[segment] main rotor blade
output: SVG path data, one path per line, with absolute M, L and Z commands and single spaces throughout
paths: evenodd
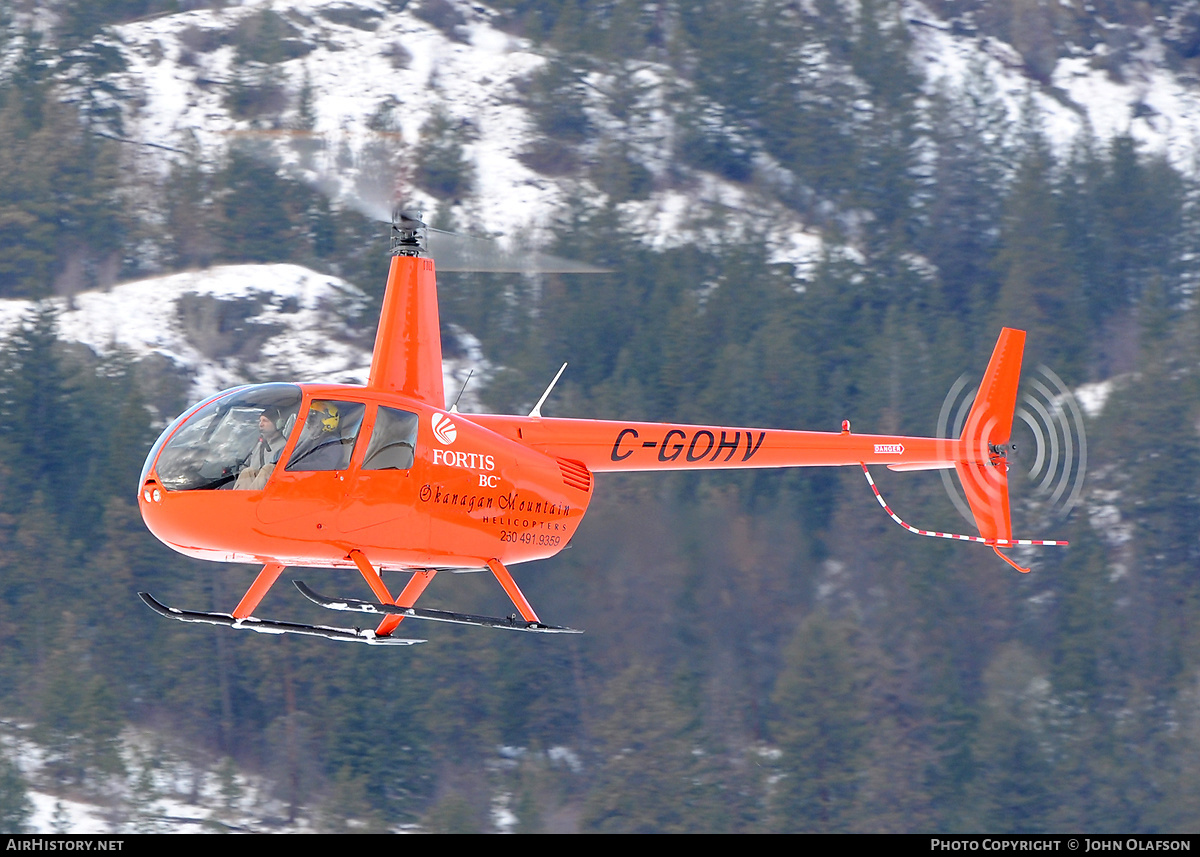
M 239 132 L 237 140 L 245 152 L 294 179 L 309 185 L 334 203 L 350 209 L 370 219 L 385 223 L 391 223 L 397 189 L 392 182 L 386 181 L 377 170 L 359 171 L 350 181 L 330 171 L 283 164 L 274 148 L 275 139 L 284 135 L 259 132 Z M 427 250 L 440 272 L 563 273 L 587 274 L 610 273 L 610 269 L 535 251 L 514 252 L 505 250 L 492 240 L 427 227 Z M 308 136 L 301 132 L 286 132 L 291 136 Z
M 590 264 L 536 251 L 513 252 L 506 250 L 493 240 L 427 227 L 426 249 L 440 272 L 549 273 L 601 274 L 612 270 Z M 364 191 L 339 195 L 336 181 L 325 180 L 316 184 L 319 190 L 368 218 L 390 224 L 394 206 L 385 196 Z
M 552 273 L 571 273 L 590 274 L 607 273 L 611 270 L 586 263 L 534 251 L 512 252 L 505 250 L 494 241 L 429 228 L 427 242 L 427 249 L 439 272 Z

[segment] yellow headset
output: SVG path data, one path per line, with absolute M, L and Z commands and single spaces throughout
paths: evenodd
M 314 400 L 311 404 L 310 419 L 314 413 L 325 414 L 320 419 L 323 433 L 330 433 L 336 431 L 338 427 L 340 418 L 338 409 L 333 402 Z

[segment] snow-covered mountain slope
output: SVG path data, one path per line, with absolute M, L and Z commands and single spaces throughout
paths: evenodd
M 314 819 L 303 815 L 288 823 L 288 807 L 272 795 L 279 790 L 268 780 L 237 769 L 232 760 L 207 759 L 204 752 L 177 745 L 168 737 L 128 727 L 110 750 L 120 758 L 123 770 L 88 783 L 64 787 L 56 769 L 56 754 L 32 740 L 30 725 L 0 721 L 0 749 L 14 762 L 27 786 L 28 814 L 24 833 L 105 835 L 109 834 L 251 832 L 302 833 L 315 831 Z
M 295 164 L 298 158 L 288 144 L 287 129 L 302 129 L 304 139 L 317 138 L 319 153 L 303 165 L 312 179 L 344 179 L 343 191 L 402 196 L 436 214 L 436 200 L 405 184 L 404 170 L 423 125 L 437 109 L 472 129 L 465 155 L 475 165 L 476 193 L 458 213 L 469 225 L 498 230 L 508 225 L 535 226 L 544 222 L 559 199 L 560 189 L 519 162 L 518 153 L 532 132 L 524 109 L 519 106 L 514 82 L 544 63 L 527 44 L 488 25 L 493 13 L 480 5 L 461 6 L 465 21 L 450 36 L 407 11 L 392 12 L 386 2 L 295 0 L 285 3 L 261 3 L 168 15 L 115 28 L 128 69 L 119 75 L 120 88 L 128 97 L 126 119 L 130 135 L 141 141 L 213 152 L 229 143 L 232 136 L 266 126 L 278 133 L 277 154 Z M 224 101 L 238 72 L 232 32 L 268 7 L 286 20 L 303 55 L 259 68 L 287 93 L 287 105 L 272 117 L 239 120 L 230 115 Z M 299 93 L 307 87 L 311 94 L 310 116 L 302 119 Z
M 192 381 L 188 399 L 197 400 L 222 389 L 245 383 L 287 381 L 365 384 L 368 375 L 376 320 L 367 314 L 368 301 L 361 291 L 343 280 L 292 264 L 230 265 L 125 283 L 110 290 L 78 293 L 69 304 L 61 300 L 58 323 L 61 339 L 86 345 L 99 355 L 123 348 L 135 359 L 156 355 L 167 359 Z M 487 367 L 474 337 L 452 330 L 458 340 L 457 355 L 444 361 L 445 389 L 457 391 L 470 368 L 486 376 Z M 4 336 L 35 308 L 30 301 L 0 300 L 0 336 Z M 468 389 L 462 406 L 473 406 Z
M 442 3 L 450 18 L 433 25 L 419 14 L 423 4 L 365 0 L 266 0 L 216 9 L 189 11 L 121 25 L 113 31 L 128 68 L 109 76 L 122 95 L 125 134 L 134 140 L 214 157 L 232 138 L 270 139 L 275 158 L 343 196 L 404 197 L 434 217 L 448 205 L 411 185 L 411 161 L 424 124 L 438 111 L 462 131 L 464 156 L 475 168 L 472 191 L 451 206 L 457 227 L 536 239 L 568 193 L 598 194 L 581 178 L 549 178 L 526 165 L 520 155 L 538 135 L 522 94 L 523 81 L 547 61 L 532 43 L 499 30 L 497 13 L 479 3 Z M 1167 153 L 1176 166 L 1192 171 L 1200 144 L 1200 89 L 1166 62 L 1161 43 L 1149 40 L 1114 72 L 1102 46 L 1073 48 L 1057 60 L 1047 84 L 1032 81 L 1027 63 L 1013 45 L 945 22 L 920 1 L 904 0 L 902 18 L 914 39 L 911 58 L 928 82 L 929 91 L 960 89 L 972 76 L 989 80 L 1015 127 L 1025 104 L 1035 105 L 1053 145 L 1062 152 L 1086 131 L 1102 140 L 1128 132 L 1149 150 Z M 686 183 L 659 181 L 647 198 L 623 203 L 628 219 L 655 247 L 705 239 L 705 221 L 718 204 L 727 212 L 722 228 L 765 230 L 779 261 L 805 262 L 819 252 L 821 239 L 797 214 L 748 185 L 698 173 Z M 606 72 L 597 69 L 588 77 L 590 117 L 595 128 L 622 135 L 635 157 L 656 178 L 673 168 L 675 125 L 669 102 L 671 89 L 682 84 L 667 65 L 640 61 L 633 78 L 639 91 L 635 119 L 615 123 L 607 103 Z M 285 26 L 282 58 L 250 62 L 236 45 L 267 9 Z M 236 118 L 228 107 L 230 90 L 252 79 L 279 92 L 274 106 L 249 118 Z M 146 148 L 145 153 L 172 157 L 166 150 Z M 768 176 L 773 165 L 760 162 L 759 171 Z
M 940 87 L 962 88 L 973 74 L 987 79 L 1005 103 L 1012 122 L 1017 123 L 1026 102 L 1034 105 L 1051 144 L 1061 155 L 1084 134 L 1102 142 L 1127 133 L 1148 151 L 1165 154 L 1176 168 L 1189 173 L 1196 171 L 1200 149 L 1200 87 L 1194 79 L 1170 69 L 1163 44 L 1144 33 L 1145 43 L 1116 65 L 1109 61 L 1107 46 L 1100 44 L 1088 49 L 1070 45 L 1070 55 L 1057 58 L 1046 86 L 1030 79 L 1027 61 L 1013 45 L 991 36 L 964 32 L 937 17 L 921 2 L 905 0 L 906 16 L 914 42 L 912 59 L 922 70 L 932 92 Z

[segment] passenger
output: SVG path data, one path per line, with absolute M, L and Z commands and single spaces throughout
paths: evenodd
M 263 410 L 259 417 L 260 437 L 248 456 L 247 465 L 239 474 L 233 488 L 237 490 L 260 490 L 264 487 L 280 457 L 287 440 L 283 429 L 287 425 L 286 418 L 277 407 L 272 406 Z
M 311 404 L 302 435 L 288 464 L 288 470 L 310 471 L 343 469 L 348 465 L 349 450 L 344 450 L 342 445 L 348 441 L 352 449 L 353 438 L 343 439 L 340 427 L 340 414 L 337 402 L 314 400 Z

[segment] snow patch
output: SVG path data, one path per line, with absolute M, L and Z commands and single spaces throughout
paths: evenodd
M 1113 390 L 1113 379 L 1083 385 L 1076 389 L 1074 394 L 1082 409 L 1089 418 L 1094 419 L 1100 415 Z
M 231 265 L 146 279 L 114 286 L 110 290 L 78 293 L 70 302 L 57 298 L 59 338 L 87 346 L 101 356 L 120 349 L 139 359 L 153 355 L 165 357 L 193 377 L 189 398 L 195 402 L 234 385 L 272 381 L 365 384 L 369 375 L 375 318 L 364 317 L 369 301 L 359 289 L 343 279 L 291 264 Z M 445 389 L 451 398 L 458 393 L 470 370 L 475 372 L 459 406 L 464 411 L 479 410 L 478 395 L 492 374 L 492 367 L 483 357 L 479 340 L 465 330 L 450 328 L 458 347 L 443 363 Z M 7 336 L 36 306 L 28 300 L 0 300 L 0 337 Z

